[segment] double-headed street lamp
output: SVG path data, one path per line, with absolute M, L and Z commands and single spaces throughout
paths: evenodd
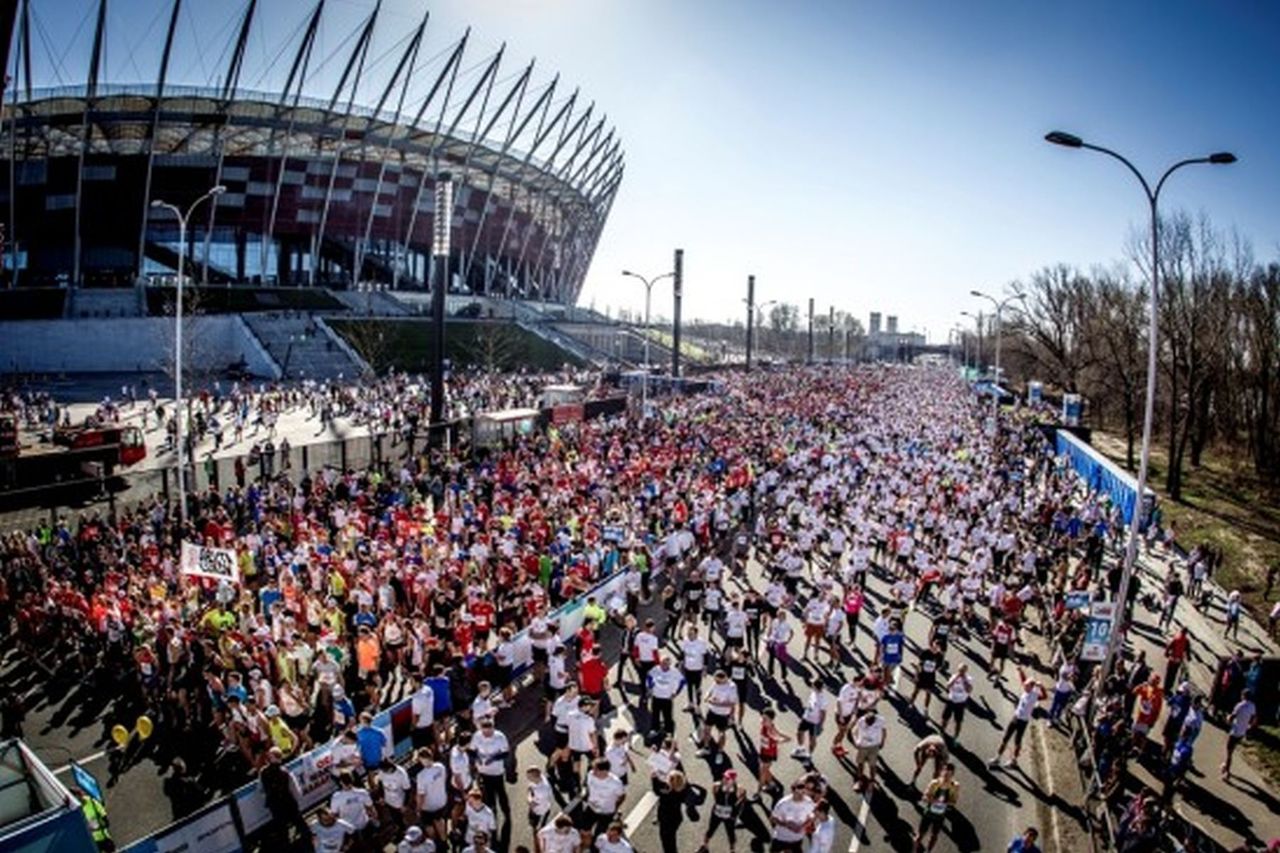
M 179 242 L 175 312 L 175 386 L 176 428 L 179 512 L 181 522 L 185 524 L 187 517 L 187 509 L 185 501 L 185 465 L 183 393 L 182 385 L 183 367 L 183 341 L 182 337 L 184 264 L 187 247 L 187 223 L 199 204 L 226 191 L 225 185 L 217 185 L 191 203 L 185 213 L 174 204 L 158 199 L 151 201 L 151 208 L 171 210 L 179 222 Z
M 1018 293 L 1003 300 L 998 300 L 994 297 L 975 289 L 971 291 L 971 296 L 988 300 L 996 307 L 996 341 L 994 371 L 995 375 L 995 381 L 993 389 L 993 399 L 998 407 L 998 390 L 1001 377 L 1002 314 L 1005 307 L 1014 302 L 1025 300 L 1025 294 Z
M 650 316 L 652 287 L 658 282 L 664 279 L 674 277 L 674 270 L 651 278 L 647 278 L 635 272 L 625 270 L 621 272 L 624 277 L 632 277 L 638 279 L 644 284 L 646 293 L 645 302 L 645 310 L 644 363 L 645 369 L 642 381 L 642 413 L 647 416 L 647 390 L 650 368 Z
M 1159 226 L 1158 203 L 1160 193 L 1167 179 L 1182 167 L 1195 164 L 1228 165 L 1236 162 L 1236 156 L 1229 152 L 1218 152 L 1201 157 L 1182 159 L 1166 169 L 1153 188 L 1141 172 L 1127 159 L 1115 151 L 1083 141 L 1080 137 L 1060 131 L 1053 131 L 1045 135 L 1046 141 L 1064 147 L 1089 149 L 1109 156 L 1119 161 L 1137 178 L 1149 203 L 1151 239 L 1151 262 L 1149 304 L 1147 381 L 1142 442 L 1133 515 L 1130 524 L 1119 589 L 1113 610 L 1107 652 L 1102 665 L 1101 678 L 1105 680 L 1109 675 L 1122 642 L 1119 629 L 1127 600 L 1137 551 L 1138 531 L 1146 490 L 1152 432 L 1157 367 L 1159 256 Z
M 746 366 L 749 371 L 752 366 L 752 357 L 754 349 L 754 342 L 757 336 L 763 340 L 763 327 L 762 323 L 764 310 L 777 304 L 777 300 L 769 300 L 760 304 L 754 303 L 754 276 L 750 276 L 749 281 L 749 296 L 743 300 L 747 307 L 748 314 L 747 341 L 747 351 Z

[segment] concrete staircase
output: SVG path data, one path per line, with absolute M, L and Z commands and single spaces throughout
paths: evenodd
M 354 314 L 361 316 L 383 316 L 390 317 L 411 316 L 415 314 L 415 310 L 398 299 L 391 293 L 383 291 L 330 290 L 331 294 L 350 310 Z
M 368 367 L 320 318 L 305 315 L 245 314 L 243 318 L 247 326 L 281 370 L 283 380 L 356 378 L 364 374 Z
M 96 318 L 145 316 L 145 295 L 140 287 L 102 289 L 98 288 L 69 288 L 64 310 L 66 318 Z

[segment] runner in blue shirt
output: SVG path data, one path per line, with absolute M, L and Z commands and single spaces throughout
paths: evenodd
M 356 731 L 357 741 L 362 763 L 367 771 L 372 771 L 379 766 L 383 758 L 383 752 L 387 742 L 386 735 L 380 730 L 372 725 L 372 716 L 366 712 L 362 714 L 360 719 L 361 725 Z
M 881 661 L 885 669 L 885 681 L 891 681 L 894 676 L 896 669 L 902 662 L 905 642 L 902 630 L 902 624 L 899 620 L 895 619 L 890 622 L 889 631 L 883 636 L 880 643 L 881 647 Z
M 1033 827 L 1028 827 L 1023 833 L 1012 840 L 1007 849 L 1007 853 L 1042 853 L 1037 843 L 1038 838 L 1038 830 Z

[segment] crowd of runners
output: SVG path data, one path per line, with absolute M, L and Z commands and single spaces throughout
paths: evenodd
M 0 630 L 57 679 L 92 680 L 126 709 L 149 713 L 171 756 L 175 817 L 195 809 L 209 793 L 256 773 L 266 792 L 274 844 L 314 845 L 316 850 L 380 849 L 390 838 L 402 852 L 512 850 L 513 825 L 522 824 L 538 853 L 631 851 L 625 825 L 629 777 L 648 776 L 663 853 L 677 850 L 681 825 L 699 815 L 703 849 L 746 849 L 748 824 L 773 850 L 830 853 L 837 837 L 829 786 L 880 796 L 881 752 L 889 739 L 911 740 L 918 794 L 915 846 L 931 849 L 955 813 L 983 791 L 961 791 L 952 761 L 980 678 L 999 685 L 1009 698 L 994 768 L 1023 762 L 1028 726 L 1039 715 L 1056 724 L 1097 704 L 1098 737 L 1115 763 L 1164 748 L 1171 795 L 1190 760 L 1202 712 L 1176 665 L 1160 675 L 1138 660 L 1100 684 L 1077 669 L 1080 617 L 1064 605 L 1068 589 L 1114 596 L 1121 517 L 1105 498 L 1085 493 L 1026 410 L 999 414 L 948 371 L 914 368 L 798 369 L 726 379 L 724 393 L 666 400 L 657 417 L 621 416 L 548 429 L 467 458 L 431 450 L 380 470 L 289 472 L 198 494 L 186 528 L 160 499 L 119 513 L 9 534 L 0 545 Z M 394 377 L 364 390 L 321 386 L 257 395 L 252 410 L 309 405 L 319 418 L 353 410 L 393 428 L 423 405 L 414 383 Z M 515 744 L 496 719 L 518 697 L 515 659 L 526 636 L 549 745 L 544 761 L 518 767 Z M 286 761 L 316 744 L 332 741 L 338 790 L 310 822 L 300 812 Z M 233 548 L 243 583 L 202 584 L 178 575 L 178 542 Z M 385 735 L 370 723 L 375 711 L 412 696 L 414 752 L 405 767 L 384 758 Z M 583 629 L 565 638 L 551 611 L 620 571 L 624 594 L 584 604 Z M 466 396 L 468 407 L 498 407 L 537 389 L 517 379 Z M 1229 715 L 1236 744 L 1253 724 L 1246 670 Z M 1022 650 L 1029 630 L 1055 637 L 1062 654 L 1050 663 Z M 697 791 L 688 778 L 689 754 L 709 763 L 713 786 Z M 202 404 L 214 413 L 243 411 L 235 388 Z M 828 779 L 815 765 L 820 750 L 838 758 L 851 775 Z M 1008 838 L 1009 851 L 1039 851 L 1037 827 Z M 638 724 L 635 733 L 615 724 L 617 690 Z M 809 678 L 798 694 L 785 676 L 800 664 Z M 1142 799 L 1128 828 L 1156 821 Z M 927 642 L 908 641 L 907 622 L 927 628 Z M 1164 720 L 1163 744 L 1147 742 L 1157 720 Z M 747 756 L 735 762 L 726 744 L 731 735 Z M 22 725 L 19 707 L 6 709 L 6 726 Z

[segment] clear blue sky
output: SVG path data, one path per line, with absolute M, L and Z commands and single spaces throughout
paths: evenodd
M 686 317 L 739 318 L 747 274 L 756 274 L 758 298 L 835 305 L 863 317 L 878 309 L 939 339 L 975 302 L 965 294 L 973 287 L 994 291 L 1048 263 L 1107 263 L 1122 258 L 1131 229 L 1145 220 L 1145 205 L 1137 185 L 1120 165 L 1102 156 L 1056 148 L 1040 141 L 1046 131 L 1060 127 L 1124 152 L 1150 173 L 1182 157 L 1228 148 L 1242 159 L 1237 166 L 1187 169 L 1170 182 L 1165 204 L 1207 213 L 1219 226 L 1236 226 L 1263 259 L 1280 257 L 1280 75 L 1275 66 L 1280 4 L 1259 2 L 876 3 L 730 0 L 444 0 L 434 3 L 426 50 L 441 51 L 473 25 L 471 64 L 507 41 L 507 75 L 536 55 L 539 81 L 556 72 L 608 112 L 624 140 L 628 169 L 582 295 L 598 307 L 642 306 L 642 288 L 617 274 L 624 267 L 651 274 L 669 269 L 673 246 L 685 249 Z M 154 74 L 168 2 L 112 0 L 107 79 L 132 82 Z M 175 82 L 207 83 L 221 62 L 241 0 L 189 2 L 172 74 Z M 57 70 L 38 45 L 37 68 L 46 81 L 82 78 L 94 0 L 33 0 L 44 29 L 62 54 Z M 294 0 L 260 0 L 265 22 L 251 47 L 245 81 L 266 88 L 284 78 L 277 46 L 294 32 L 310 4 Z M 332 0 L 321 51 L 336 54 L 347 32 L 372 8 L 373 0 Z M 387 0 L 376 52 L 400 39 L 426 7 L 407 0 Z M 658 290 L 655 304 L 669 311 L 669 290 Z M 318 73 L 317 90 L 337 62 Z

